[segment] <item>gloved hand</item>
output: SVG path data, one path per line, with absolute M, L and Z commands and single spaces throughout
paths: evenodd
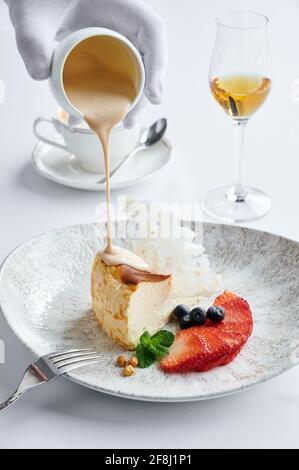
M 162 97 L 162 76 L 167 54 L 166 33 L 164 24 L 154 11 L 141 0 L 5 0 L 9 7 L 10 16 L 15 30 L 18 49 L 24 61 L 29 74 L 36 80 L 43 80 L 49 77 L 52 55 L 55 48 L 55 41 L 60 40 L 71 32 L 87 27 L 95 26 L 108 28 L 118 32 L 128 38 L 140 52 L 143 58 L 146 72 L 146 84 L 144 94 L 139 103 L 127 116 L 124 124 L 128 127 L 133 126 L 137 115 L 146 103 L 147 99 L 153 104 L 160 104 Z

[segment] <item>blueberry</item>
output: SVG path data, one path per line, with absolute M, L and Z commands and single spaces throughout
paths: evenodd
M 174 310 L 173 315 L 179 320 L 185 316 L 187 314 L 189 314 L 190 310 L 186 305 L 178 305 Z
M 225 310 L 223 307 L 217 306 L 211 306 L 207 311 L 207 313 L 208 319 L 214 323 L 219 323 L 224 320 L 225 316 Z
M 195 307 L 191 312 L 190 316 L 192 321 L 195 326 L 199 326 L 204 324 L 207 320 L 207 313 L 203 308 L 199 307 Z
M 193 326 L 193 322 L 192 321 L 189 313 L 186 313 L 180 320 L 180 325 L 181 329 L 187 329 Z

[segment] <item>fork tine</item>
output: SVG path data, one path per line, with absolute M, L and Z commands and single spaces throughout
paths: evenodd
M 77 368 L 84 366 L 86 366 L 97 363 L 101 362 L 102 359 L 103 361 L 103 357 L 104 356 L 100 355 L 99 356 L 95 356 L 88 359 L 78 360 L 64 365 L 60 365 L 58 368 L 59 371 L 65 373 Z
M 84 358 L 88 359 L 90 357 L 89 356 L 97 354 L 97 352 L 96 350 L 92 350 L 89 352 L 84 352 L 84 351 L 76 353 L 66 353 L 65 355 L 61 356 L 60 355 L 58 359 L 52 360 L 52 362 L 55 366 L 56 365 L 64 361 L 70 360 L 74 360 L 80 358 Z
M 64 351 L 53 353 L 47 354 L 49 355 L 44 356 L 46 359 L 51 360 L 60 356 L 68 354 L 80 352 L 85 352 L 92 351 L 95 349 L 91 348 L 86 348 L 88 349 L 76 349 Z

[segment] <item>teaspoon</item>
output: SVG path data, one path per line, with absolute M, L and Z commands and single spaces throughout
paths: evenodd
M 122 160 L 110 173 L 110 178 L 131 158 L 136 155 L 139 151 L 143 150 L 151 146 L 161 140 L 165 133 L 167 128 L 167 120 L 164 118 L 162 118 L 157 121 L 148 129 L 143 132 L 138 143 L 135 149 Z M 102 184 L 106 182 L 106 177 L 104 177 L 98 181 L 98 184 Z

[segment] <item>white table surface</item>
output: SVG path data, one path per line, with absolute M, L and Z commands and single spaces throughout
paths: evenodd
M 162 106 L 147 110 L 143 122 L 149 123 L 155 117 L 163 115 L 169 118 L 169 136 L 176 148 L 172 163 L 154 179 L 125 191 L 136 198 L 186 202 L 199 201 L 209 188 L 231 181 L 233 173 L 233 135 L 228 121 L 210 96 L 207 79 L 208 69 L 215 33 L 214 17 L 225 9 L 249 9 L 263 12 L 271 18 L 270 35 L 273 60 L 273 90 L 267 103 L 251 122 L 248 129 L 245 171 L 245 181 L 272 194 L 274 205 L 271 214 L 250 226 L 281 234 L 299 240 L 298 200 L 299 146 L 299 106 L 290 101 L 291 82 L 299 77 L 299 5 L 297 0 L 185 0 L 147 0 L 167 20 L 169 35 L 169 61 L 165 84 L 165 98 Z M 27 395 L 15 406 L 0 417 L 0 448 L 52 447 L 85 448 L 224 448 L 299 447 L 299 369 L 295 369 L 246 393 L 212 401 L 182 404 L 156 404 L 128 401 L 98 394 L 62 379 Z M 0 259 L 4 258 L 16 245 L 37 234 L 57 227 L 93 220 L 95 207 L 103 195 L 73 190 L 52 183 L 35 174 L 30 163 L 30 155 L 35 142 L 32 132 L 32 122 L 37 115 L 54 113 L 57 107 L 49 91 L 47 83 L 34 82 L 28 77 L 17 51 L 6 7 L 0 3 L 0 78 L 6 82 L 6 101 L 0 107 Z M 14 388 L 30 357 L 1 318 L 0 335 L 6 346 L 6 364 L 0 364 L 0 397 L 4 399 Z

